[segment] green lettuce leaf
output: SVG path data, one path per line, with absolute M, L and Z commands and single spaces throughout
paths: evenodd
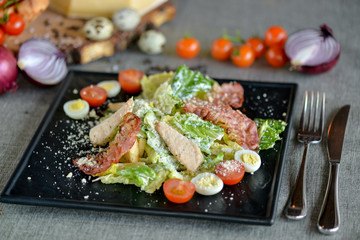
M 167 147 L 166 143 L 162 139 L 160 135 L 157 132 L 155 128 L 155 122 L 159 120 L 159 118 L 153 111 L 148 111 L 144 116 L 141 130 L 145 133 L 147 140 L 145 147 L 145 151 L 147 156 L 144 160 L 146 162 L 161 164 L 165 169 L 169 171 L 171 176 L 175 176 L 179 178 L 182 178 L 178 171 L 178 170 L 182 170 L 182 166 L 170 152 Z
M 174 76 L 171 83 L 171 87 L 173 91 L 173 96 L 180 98 L 182 100 L 188 99 L 192 97 L 197 95 L 198 93 L 201 94 L 201 92 L 206 92 L 210 91 L 215 81 L 210 78 L 206 77 L 202 73 L 198 72 L 194 72 L 184 65 L 179 67 Z
M 224 135 L 224 130 L 220 127 L 208 121 L 203 120 L 196 115 L 191 113 L 185 114 L 180 114 L 173 117 L 168 117 L 164 119 L 177 129 L 181 133 L 189 139 L 193 140 L 194 142 L 198 144 L 199 148 L 204 152 L 210 154 L 210 148 L 213 144 L 215 140 L 220 140 Z
M 281 120 L 269 119 L 265 119 L 255 118 L 254 120 L 257 125 L 258 129 L 259 141 L 259 150 L 262 150 L 272 148 L 275 144 L 276 141 L 281 139 L 280 135 L 285 129 L 287 125 L 287 123 Z
M 168 73 L 162 73 L 156 74 L 146 77 L 145 75 L 140 82 L 141 83 L 142 89 L 141 97 L 145 99 L 153 99 L 155 91 L 157 90 L 159 86 L 165 82 L 170 82 L 172 79 L 174 75 L 173 71 Z
M 159 109 L 166 114 L 172 114 L 175 110 L 177 107 L 182 105 L 182 101 L 177 98 L 176 99 L 173 95 L 173 91 L 168 81 L 163 83 L 157 89 L 154 94 L 154 98 L 155 100 L 154 105 Z
M 210 151 L 212 155 L 217 155 L 221 153 L 225 154 L 224 155 L 224 160 L 233 160 L 234 158 L 235 152 L 243 149 L 239 144 L 234 141 L 229 139 L 227 134 L 225 133 L 221 141 L 217 141 L 210 147 Z
M 224 160 L 224 154 L 225 153 L 221 152 L 217 155 L 208 156 L 204 156 L 204 162 L 200 165 L 199 170 L 200 171 L 215 171 L 215 168 L 217 164 Z
M 164 169 L 155 165 L 151 167 L 142 162 L 136 163 L 123 163 L 113 164 L 111 168 L 105 172 L 97 179 L 106 184 L 120 183 L 127 184 L 131 184 L 135 185 L 148 193 L 152 193 L 161 187 L 162 183 L 167 179 L 168 172 Z

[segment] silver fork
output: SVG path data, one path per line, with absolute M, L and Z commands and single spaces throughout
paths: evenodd
M 303 111 L 301 116 L 299 129 L 298 130 L 297 137 L 298 141 L 303 142 L 305 145 L 301 164 L 297 178 L 295 186 L 291 194 L 285 209 L 285 216 L 290 219 L 294 219 L 295 220 L 304 218 L 307 214 L 306 191 L 306 159 L 309 147 L 310 144 L 319 143 L 322 139 L 322 135 L 324 127 L 325 101 L 325 93 L 321 93 L 321 102 L 319 92 L 316 93 L 316 99 L 314 103 L 314 94 L 312 91 L 310 94 L 310 102 L 308 98 L 308 93 L 309 92 L 305 91 Z

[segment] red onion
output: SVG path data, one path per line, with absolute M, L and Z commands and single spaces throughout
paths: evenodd
M 16 81 L 18 73 L 18 71 L 16 63 L 16 59 L 11 51 L 6 48 L 2 46 L 0 46 L 0 94 L 1 94 L 11 89 L 13 93 L 18 87 Z
M 56 46 L 50 41 L 46 39 L 36 38 L 32 38 L 32 39 L 25 41 L 21 46 L 19 50 L 18 57 L 18 65 L 20 69 L 24 71 L 29 78 L 35 83 L 42 86 L 46 86 L 58 84 L 66 75 L 68 71 L 66 63 L 66 58 L 65 54 L 58 50 Z
M 325 24 L 320 27 L 320 30 L 314 29 L 304 29 L 291 34 L 286 42 L 285 47 L 285 51 L 291 63 L 293 69 L 303 72 L 307 73 L 316 74 L 325 72 L 329 70 L 335 66 L 340 56 L 340 45 L 333 36 L 332 29 Z

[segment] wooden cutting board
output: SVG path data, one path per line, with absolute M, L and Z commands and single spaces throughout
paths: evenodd
M 35 37 L 49 39 L 62 51 L 66 54 L 68 64 L 84 64 L 98 59 L 104 57 L 111 56 L 117 52 L 125 50 L 127 46 L 136 40 L 144 30 L 154 27 L 158 27 L 174 18 L 176 11 L 175 5 L 171 1 L 167 1 L 146 14 L 142 16 L 141 22 L 134 30 L 128 31 L 122 31 L 116 30 L 111 38 L 103 41 L 93 41 L 86 39 L 83 33 L 82 28 L 86 20 L 82 19 L 78 19 L 68 18 L 50 9 L 46 10 L 36 19 L 27 26 L 22 34 L 18 36 L 8 36 L 4 45 L 15 53 L 17 53 L 22 42 Z

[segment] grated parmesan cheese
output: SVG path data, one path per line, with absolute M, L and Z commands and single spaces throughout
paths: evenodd
M 71 178 L 73 175 L 71 171 L 69 174 L 68 172 L 68 176 L 67 174 L 66 178 Z

